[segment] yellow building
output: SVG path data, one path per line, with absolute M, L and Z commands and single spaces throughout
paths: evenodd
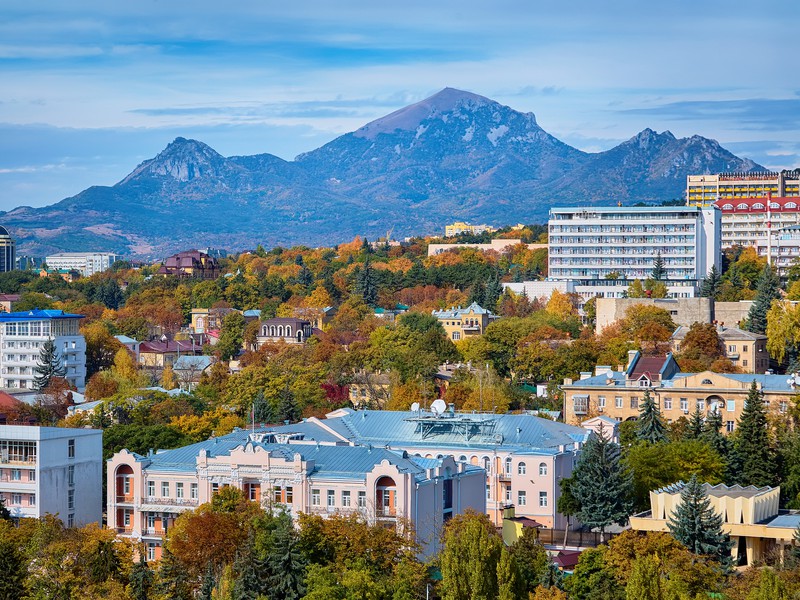
M 733 327 L 726 327 L 722 325 L 717 325 L 717 332 L 725 347 L 726 356 L 733 364 L 745 373 L 765 373 L 769 367 L 770 358 L 766 348 L 767 336 L 746 331 Z M 680 352 L 682 343 L 690 328 L 682 326 L 676 329 L 671 338 L 672 349 L 676 354 Z
M 450 225 L 446 225 L 445 230 L 445 237 L 451 237 L 466 233 L 476 235 L 484 232 L 488 232 L 490 233 L 495 231 L 494 227 L 487 225 L 472 225 L 465 222 L 456 222 Z
M 786 547 L 792 545 L 795 530 L 800 522 L 800 513 L 779 510 L 780 488 L 762 487 L 764 488 L 703 484 L 711 506 L 723 519 L 722 527 L 734 543 L 731 552 L 736 566 L 747 566 L 763 560 L 771 554 L 777 554 L 779 559 L 783 557 Z M 631 517 L 630 523 L 632 530 L 668 532 L 667 524 L 680 502 L 680 495 L 685 485 L 682 481 L 650 492 L 651 510 Z
M 627 369 L 614 370 L 607 366 L 596 366 L 595 374 L 583 373 L 579 381 L 565 380 L 563 387 L 564 397 L 564 417 L 566 423 L 578 423 L 594 416 L 601 414 L 619 421 L 638 419 L 641 402 L 647 389 L 660 410 L 665 420 L 670 423 L 682 417 L 688 418 L 697 407 L 704 416 L 713 411 L 719 411 L 726 432 L 733 432 L 741 416 L 752 382 L 755 381 L 764 398 L 768 411 L 784 415 L 800 390 L 797 386 L 800 381 L 786 375 L 754 374 L 726 374 L 707 371 L 699 373 L 681 373 L 672 355 L 656 357 L 645 357 L 633 351 Z
M 469 336 L 482 335 L 488 325 L 499 317 L 474 302 L 465 308 L 458 307 L 437 311 L 432 311 L 432 315 L 438 318 L 450 340 L 457 341 Z
M 687 205 L 710 206 L 718 199 L 729 198 L 746 198 L 765 197 L 769 194 L 774 197 L 800 197 L 800 168 L 792 171 L 744 173 L 725 173 L 714 175 L 688 175 L 687 180 Z

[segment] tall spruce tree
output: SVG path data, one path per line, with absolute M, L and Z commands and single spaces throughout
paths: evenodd
M 378 303 L 378 292 L 376 276 L 374 269 L 372 268 L 369 255 L 367 255 L 361 268 L 356 275 L 354 290 L 356 294 L 360 296 L 367 305 L 374 306 Z
M 154 578 L 153 572 L 148 565 L 142 552 L 140 552 L 139 561 L 133 565 L 130 576 L 130 593 L 134 600 L 148 600 L 150 597 L 150 592 L 153 586 Z
M 489 310 L 494 311 L 498 301 L 503 292 L 503 289 L 498 276 L 496 272 L 487 282 L 484 291 L 484 302 L 481 306 Z
M 55 345 L 54 339 L 50 338 L 43 345 L 40 349 L 39 357 L 34 370 L 36 374 L 34 378 L 34 385 L 35 389 L 41 391 L 49 385 L 53 377 L 64 377 L 66 374 L 66 369 L 62 362 Z
M 285 421 L 295 422 L 300 419 L 300 410 L 295 398 L 294 394 L 291 390 L 288 385 L 286 385 L 280 396 L 278 411 L 281 419 Z
M 695 408 L 690 417 L 683 436 L 687 440 L 696 440 L 700 438 L 702 434 L 704 425 L 703 415 L 699 407 L 696 403 Z
M 216 587 L 216 581 L 212 565 L 209 561 L 209 563 L 204 574 L 199 592 L 199 600 L 213 600 L 213 594 Z
M 770 264 L 766 264 L 762 270 L 757 281 L 756 292 L 756 296 L 748 314 L 745 328 L 754 333 L 765 334 L 767 326 L 767 314 L 771 307 L 773 301 L 780 298 L 780 280 L 777 274 Z
M 4 532 L 4 525 L 7 529 L 11 524 L 0 524 L 0 599 L 7 600 L 21 600 L 30 596 L 26 596 L 25 581 L 27 574 L 27 561 L 12 539 Z
M 757 382 L 753 380 L 738 424 L 734 441 L 733 456 L 733 463 L 736 467 L 737 472 L 733 474 L 736 482 L 744 486 L 753 485 L 759 487 L 776 485 L 775 454 L 770 444 L 766 412 L 762 392 L 758 389 Z
M 722 531 L 722 516 L 712 508 L 707 493 L 695 474 L 684 486 L 681 492 L 681 499 L 667 523 L 668 528 L 673 537 L 694 554 L 712 556 L 726 568 L 730 566 L 731 558 L 730 551 L 733 545 L 728 534 Z
M 641 441 L 645 441 L 653 444 L 668 441 L 666 429 L 660 409 L 653 399 L 649 389 L 645 389 L 644 395 L 640 410 L 639 418 L 636 424 L 635 434 L 637 439 Z
M 727 457 L 729 450 L 729 441 L 727 437 L 722 434 L 721 430 L 723 423 L 722 417 L 719 409 L 710 411 L 704 424 L 702 433 L 700 439 L 707 444 L 719 454 L 723 459 Z
M 666 275 L 666 270 L 662 256 L 660 251 L 658 251 L 653 264 L 651 275 L 651 279 L 658 281 L 665 279 Z
M 168 548 L 164 548 L 161 560 L 159 561 L 154 588 L 155 595 L 160 598 L 168 598 L 171 600 L 191 600 L 193 596 L 191 590 L 185 568 L 180 564 L 174 555 Z
M 603 542 L 605 528 L 614 523 L 625 525 L 633 508 L 633 485 L 632 474 L 621 466 L 619 445 L 608 441 L 601 431 L 600 435 L 591 437 L 584 447 L 573 473 L 572 492 L 580 506 L 577 516 L 581 522 L 590 527 L 599 529 Z
M 711 269 L 707 275 L 702 280 L 700 288 L 700 296 L 715 299 L 719 293 L 722 283 L 721 276 L 715 265 L 712 265 Z
M 266 560 L 261 559 L 256 548 L 255 534 L 251 531 L 247 543 L 238 556 L 234 564 L 234 570 L 236 574 L 233 589 L 233 597 L 237 600 L 256 600 L 260 597 L 268 595 L 270 590 L 268 579 L 271 574 Z
M 270 590 L 270 596 L 287 600 L 296 600 L 303 596 L 305 592 L 304 587 L 306 560 L 300 550 L 297 534 L 290 520 L 286 519 L 280 522 L 273 535 L 273 542 L 268 561 L 271 574 L 269 578 Z

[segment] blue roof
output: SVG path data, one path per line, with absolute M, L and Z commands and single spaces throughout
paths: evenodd
M 246 317 L 260 317 L 262 311 L 258 309 L 251 309 L 243 311 L 243 316 Z
M 29 311 L 9 312 L 0 313 L 0 322 L 32 321 L 37 320 L 66 319 L 79 319 L 84 317 L 83 315 L 66 313 L 62 310 L 47 309 L 45 310 L 37 308 Z
M 209 367 L 212 363 L 212 357 L 203 355 L 199 356 L 187 355 L 181 355 L 173 364 L 173 370 L 196 370 L 201 371 Z
M 457 318 L 465 314 L 472 312 L 475 314 L 493 314 L 488 310 L 483 308 L 476 302 L 474 302 L 465 308 L 460 307 L 452 307 L 448 309 L 438 310 L 432 311 L 432 315 L 440 319 Z

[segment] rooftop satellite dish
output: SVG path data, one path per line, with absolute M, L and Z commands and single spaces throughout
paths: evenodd
M 420 406 L 418 402 L 413 402 L 410 408 L 410 410 L 415 412 L 419 410 Z
M 440 399 L 436 399 L 431 405 L 431 411 L 435 414 L 442 414 L 447 410 L 447 405 L 444 400 Z

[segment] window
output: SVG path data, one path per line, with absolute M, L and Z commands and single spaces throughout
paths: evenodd
M 539 466 L 539 475 L 542 476 L 546 476 L 547 474 L 547 464 L 545 463 L 540 463 Z
M 191 483 L 190 488 L 190 498 L 196 500 L 198 497 L 198 484 L 196 483 Z
M 156 555 L 156 544 L 153 542 L 149 542 L 147 546 L 147 560 L 153 562 L 151 561 L 155 561 Z
M 130 527 L 131 523 L 131 514 L 127 509 L 124 513 L 123 518 L 123 525 L 126 527 Z
M 335 491 L 333 490 L 327 490 L 327 506 L 330 507 L 334 507 L 335 505 Z
M 12 499 L 11 503 L 14 505 L 21 505 L 22 503 L 22 495 L 18 493 L 14 493 L 13 495 L 12 493 Z
M 285 503 L 290 505 L 293 501 L 293 487 L 290 486 L 285 488 Z
M 467 457 L 465 455 L 461 455 L 459 458 L 459 461 L 462 462 L 467 462 Z
M 667 410 L 671 410 L 672 408 L 672 398 L 670 397 L 665 397 L 664 400 L 664 409 Z
M 32 482 L 35 481 L 36 481 L 36 471 L 32 470 L 30 471 L 28 471 L 28 481 Z
M 685 411 L 683 412 L 688 412 L 688 399 L 686 398 L 681 398 L 680 401 L 680 410 Z
M 704 379 L 701 381 L 701 385 L 713 385 L 713 382 L 709 379 Z
M 154 497 L 156 492 L 155 491 L 155 482 L 153 481 L 148 481 L 147 488 L 147 495 L 150 497 Z
M 747 359 L 743 359 L 742 361 L 742 365 L 746 367 L 747 365 L 748 367 L 748 361 Z
M 512 499 L 512 491 L 511 486 L 506 486 L 505 489 L 505 502 L 510 503 Z
M 182 499 L 184 496 L 184 483 L 180 482 L 179 482 L 177 483 L 176 484 L 176 498 Z
M 71 513 L 69 515 L 68 513 L 67 526 L 68 527 L 70 528 L 74 526 L 74 515 L 75 514 Z
M 787 411 L 787 402 L 785 401 L 781 401 L 779 404 L 779 409 L 781 413 L 786 413 Z
M 127 496 L 131 493 L 131 480 L 130 476 L 125 476 L 123 480 L 123 493 L 126 497 Z
M 36 499 L 35 494 L 30 494 L 28 500 L 28 505 L 31 506 L 35 506 L 36 504 Z
M 730 420 L 728 421 L 726 421 L 726 431 L 729 433 L 734 431 L 734 421 Z
M 505 474 L 507 475 L 511 475 L 512 471 L 512 459 L 510 458 L 506 458 L 504 462 L 505 468 Z
M 589 399 L 588 395 L 575 395 L 572 397 L 573 401 L 573 409 L 575 414 L 586 414 L 588 410 Z
M 74 510 L 74 490 L 68 490 L 68 509 L 70 510 Z M 126 510 L 126 514 L 130 514 L 127 512 Z
M 212 496 L 217 494 L 219 490 L 219 484 L 215 482 L 213 484 L 212 482 L 211 490 Z
M 491 497 L 490 487 L 487 483 L 486 488 L 486 499 L 490 501 Z
M 365 508 L 366 506 L 366 492 L 364 491 L 359 491 L 358 494 L 358 500 L 357 500 L 359 509 L 360 508 Z
M 599 396 L 598 399 L 598 406 L 601 411 L 603 411 L 606 405 L 606 398 L 603 396 Z
M 526 465 L 523 461 L 518 464 L 518 475 L 525 475 L 526 473 Z
M 748 345 L 743 345 L 743 352 L 748 352 Z
M 319 506 L 320 504 L 320 490 L 318 489 L 312 489 L 311 496 L 311 502 L 313 506 Z
M 11 480 L 16 481 L 20 481 L 21 479 L 21 470 L 17 469 L 12 469 L 11 474 Z
M 74 485 L 74 480 L 75 466 L 71 464 L 71 465 L 68 466 L 68 483 L 69 487 Z
M 75 458 L 75 441 L 74 439 L 70 439 L 69 441 L 68 439 L 68 458 Z
M 735 353 L 736 351 L 736 345 L 728 345 L 728 352 L 731 353 Z
M 341 496 L 341 503 L 343 507 L 350 507 L 351 505 L 351 492 L 349 491 L 342 491 Z
M 168 497 L 169 495 L 169 482 L 162 482 L 161 485 L 161 496 L 164 497 Z
M 731 399 L 727 399 L 729 400 L 726 400 L 726 411 L 731 412 L 735 412 L 736 408 L 736 404 L 735 400 Z
M 281 503 L 282 501 L 282 488 L 279 486 L 274 486 L 273 489 L 273 501 L 276 503 Z
M 453 332 L 452 334 L 452 338 L 455 342 L 456 341 L 460 340 L 460 332 Z
M 155 528 L 155 523 L 156 519 L 155 514 L 151 513 L 149 513 L 147 517 L 147 526 L 150 530 Z
M 520 506 L 525 506 L 526 504 L 526 492 L 524 491 L 518 491 L 517 500 L 517 504 Z
M 621 397 L 615 397 L 615 408 L 620 409 L 623 407 L 623 398 Z
M 698 399 L 696 405 L 698 410 L 702 412 L 705 411 L 705 400 Z
M 638 409 L 639 402 L 638 397 L 631 397 L 630 400 L 630 408 L 633 409 Z
M 490 472 L 490 461 L 489 457 L 484 457 L 483 460 L 483 468 L 486 470 L 487 474 Z
M 547 507 L 548 505 L 548 496 L 546 491 L 543 491 L 539 492 L 539 506 L 542 507 Z

